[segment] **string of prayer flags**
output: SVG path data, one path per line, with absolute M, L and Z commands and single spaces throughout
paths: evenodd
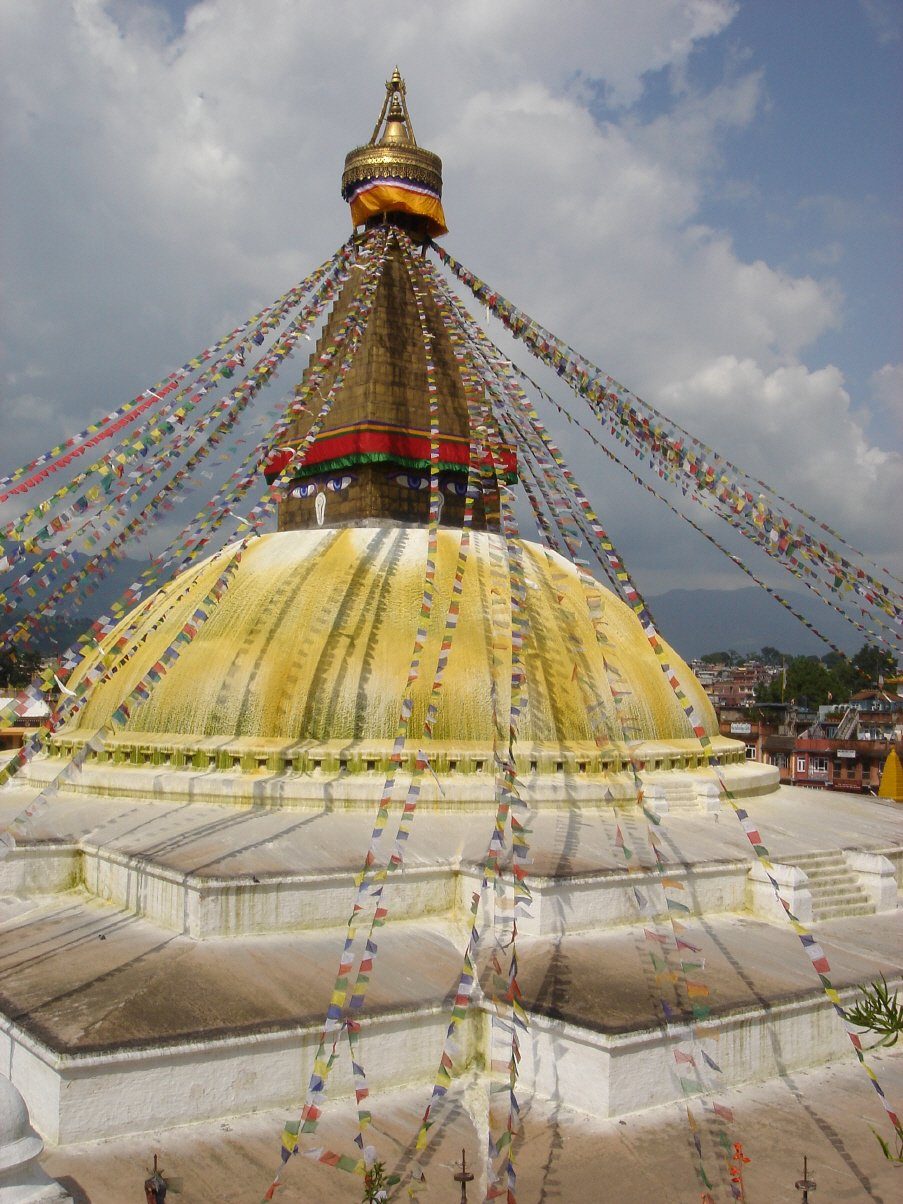
M 141 576 L 112 607 L 113 616 L 121 617 L 129 607 L 134 606 L 145 590 L 168 571 L 172 577 L 182 571 L 202 553 L 213 532 L 227 517 L 231 503 L 247 489 L 254 480 L 261 452 L 259 447 L 251 451 L 230 479 L 231 484 L 218 492 L 210 503 L 170 546 Z M 299 332 L 303 332 L 320 311 L 328 298 L 333 294 L 335 277 L 348 276 L 343 267 L 349 251 L 346 245 L 340 251 L 330 272 L 317 287 L 311 301 L 296 321 Z M 115 621 L 103 615 L 61 658 L 62 668 L 70 671 L 79 660 L 78 647 L 87 648 L 89 652 L 96 641 L 105 637 L 114 627 Z M 26 694 L 40 701 L 40 679 L 36 678 Z M 91 584 L 95 582 L 104 567 L 93 562 L 89 567 Z M 291 414 L 286 414 L 273 430 L 283 429 L 291 419 Z M 194 537 L 201 532 L 205 532 L 201 538 Z
M 729 550 L 713 535 L 670 501 L 652 485 L 646 481 L 599 439 L 597 435 L 577 419 L 521 369 L 517 368 L 518 375 L 564 417 L 573 424 L 613 463 L 627 473 L 634 482 L 691 527 L 703 538 L 730 561 L 830 649 L 846 660 L 846 654 L 828 637 L 800 612 L 779 592 L 761 578 L 738 556 Z M 850 622 L 865 634 L 884 643 L 883 638 L 876 633 L 870 631 L 850 616 L 844 615 Z M 839 613 L 843 613 L 832 600 L 818 595 Z M 791 571 L 797 578 L 801 575 L 800 570 L 791 565 Z M 706 501 L 694 495 L 694 500 L 703 505 Z
M 688 912 L 686 905 L 671 896 L 670 891 L 685 892 L 685 882 L 668 872 L 652 816 L 643 806 L 643 787 L 636 755 L 629 759 L 636 795 L 637 813 L 645 818 L 647 841 L 659 873 L 659 885 L 664 895 L 670 934 L 644 924 L 643 935 L 666 1025 L 670 1028 L 674 1014 L 666 992 L 667 987 L 682 991 L 693 1016 L 697 1020 L 709 1014 L 710 1007 L 698 1001 L 708 998 L 709 990 L 705 983 L 689 976 L 702 970 L 702 963 L 688 963 L 680 954 L 691 951 L 699 954 L 699 948 L 681 937 L 682 926 L 675 918 L 675 910 L 683 908 Z M 676 1077 L 685 1097 L 686 1114 L 692 1137 L 700 1181 L 711 1186 L 705 1164 L 703 1147 L 690 1102 L 690 1098 L 705 1094 L 712 1089 L 703 1077 L 701 1066 L 720 1072 L 716 1064 L 701 1046 L 702 1035 L 690 1030 L 691 1046 L 685 1049 L 683 1039 L 671 1049 L 675 1065 L 689 1067 L 693 1072 L 693 1079 L 679 1073 Z M 587 595 L 587 607 L 603 658 L 603 663 L 619 719 L 630 696 L 630 691 L 617 688 L 606 653 L 609 642 L 604 631 L 602 609 L 592 602 L 593 580 L 582 574 L 581 578 Z M 628 842 L 621 827 L 631 822 L 626 814 L 616 819 L 614 845 L 622 853 L 629 872 L 642 872 L 642 867 L 634 861 L 633 838 Z M 636 901 L 641 914 L 646 914 L 648 905 L 645 897 L 636 891 Z M 594 738 L 601 743 L 598 731 L 594 730 Z
M 556 371 L 575 392 L 586 398 L 594 412 L 614 429 L 622 429 L 663 472 L 678 473 L 689 490 L 708 492 L 734 514 L 743 533 L 783 562 L 802 559 L 822 573 L 824 582 L 834 591 L 849 587 L 865 599 L 880 622 L 885 617 L 896 625 L 903 619 L 903 602 L 862 564 L 857 565 L 779 511 L 776 500 L 770 504 L 763 493 L 756 496 L 754 478 L 733 474 L 730 464 L 702 442 L 687 434 L 586 360 L 482 282 L 439 246 L 430 244 L 440 261 L 536 355 Z
M 231 376 L 235 365 L 244 363 L 245 347 L 261 343 L 331 268 L 343 248 L 260 315 L 250 319 L 211 349 L 209 358 L 251 327 L 251 333 L 238 349 L 220 357 L 191 384 L 181 389 L 174 399 L 165 402 L 166 397 L 193 367 L 175 373 L 157 388 L 148 391 L 135 418 L 162 402 L 156 418 L 146 420 L 139 434 L 131 436 L 46 499 L 2 528 L 4 537 L 20 536 L 37 519 L 46 514 L 63 499 L 78 493 L 86 481 L 92 489 L 100 488 L 108 492 L 117 479 L 121 479 L 128 464 L 147 455 L 150 448 L 162 445 L 174 432 L 178 438 L 178 425 L 220 379 Z M 21 493 L 42 481 L 121 428 L 124 420 L 93 438 L 81 439 L 73 449 L 41 469 L 38 475 L 10 492 Z M 65 525 L 68 511 L 54 521 Z M 12 494 L 0 495 L 2 501 Z
M 358 962 L 357 975 L 352 986 L 351 976 L 355 963 L 355 944 L 369 897 L 373 897 L 372 867 L 377 864 L 378 847 L 388 818 L 389 802 L 394 791 L 395 771 L 393 767 L 389 772 L 383 788 L 363 869 L 356 877 L 357 893 L 347 927 L 344 945 L 325 1022 L 318 1044 L 299 1130 L 306 1135 L 315 1131 L 321 1114 L 328 1077 L 336 1056 L 338 1037 L 348 1023 L 342 1016 L 348 999 L 359 1010 L 363 1005 L 367 984 L 378 947 L 373 935 L 374 929 L 384 923 L 387 913 L 377 902 L 373 908 L 364 951 Z M 355 319 L 357 339 L 365 326 L 388 247 L 388 240 L 384 235 L 379 254 L 370 266 L 367 280 L 359 295 L 359 311 Z M 390 761 L 393 766 L 400 765 L 412 709 L 412 699 L 409 688 L 401 705 L 397 732 Z M 415 638 L 415 650 L 408 682 L 409 687 L 419 674 L 419 669 L 414 669 L 426 638 L 426 627 L 420 627 Z M 360 1105 L 367 1098 L 363 1067 L 359 1058 L 354 1058 L 356 1087 Z M 428 616 L 432 601 L 433 584 L 430 578 L 425 585 L 421 616 Z M 359 1108 L 359 1138 L 370 1118 L 363 1108 Z M 435 574 L 435 553 L 428 561 L 428 573 Z M 325 1047 L 332 1036 L 332 1053 L 327 1057 Z M 349 1032 L 349 1041 L 353 1048 L 355 1032 Z
M 410 833 L 420 793 L 420 784 L 423 772 L 431 767 L 422 750 L 416 757 L 390 855 L 368 880 L 368 869 L 374 864 L 376 855 L 372 845 L 368 863 L 359 878 L 360 887 L 367 883 L 372 889 L 371 898 L 374 908 L 370 929 L 366 936 L 365 956 L 360 960 L 351 993 L 350 1009 L 362 1010 L 378 946 L 374 938 L 374 930 L 380 917 L 383 892 L 389 873 L 401 867 L 404 860 L 404 847 Z M 470 547 L 470 533 L 476 496 L 476 461 L 470 464 L 463 526 L 460 537 L 458 554 L 442 639 L 423 723 L 422 740 L 430 739 L 437 716 L 444 677 L 460 607 L 464 575 Z M 412 276 L 410 248 L 399 239 L 405 254 L 405 265 L 411 277 L 424 346 L 430 419 L 431 475 L 435 480 L 436 492 L 431 505 L 424 582 L 424 597 L 432 598 L 435 584 L 440 509 L 438 504 L 439 430 L 438 389 L 423 298 Z M 358 1060 L 354 1070 L 357 1095 L 360 1101 L 367 1096 L 366 1078 L 362 1063 Z M 418 631 L 412 656 L 412 664 L 420 662 L 427 630 L 421 627 Z M 370 1115 L 359 1108 L 358 1144 L 362 1145 L 364 1129 L 370 1120 Z M 353 1044 L 350 1022 L 349 1027 L 349 1045 Z M 406 724 L 411 712 L 405 708 Z
M 6 476 L 0 477 L 0 488 L 16 483 L 36 468 L 42 468 L 75 448 L 80 455 L 86 446 L 93 446 L 103 438 L 108 437 L 122 429 L 120 422 L 131 414 L 130 421 L 136 420 L 152 401 L 159 399 L 174 388 L 177 381 L 196 370 L 204 363 L 237 339 L 247 328 L 266 317 L 272 307 L 268 307 L 253 316 L 171 374 L 144 391 L 136 397 L 62 442 Z M 277 301 L 275 306 L 302 292 L 305 286 L 303 281 Z M 25 488 L 32 487 L 30 481 Z M 0 498 L 5 501 L 8 494 Z
M 176 450 L 198 436 L 202 430 L 214 420 L 226 415 L 217 432 L 219 438 L 225 433 L 260 386 L 264 379 L 255 366 L 249 371 L 248 379 L 228 396 L 215 405 L 213 410 L 201 420 L 197 427 L 187 426 L 177 437 L 170 449 L 170 454 L 156 461 L 150 472 L 142 471 L 136 484 L 125 483 L 130 495 L 127 501 L 143 492 L 163 476 L 169 467 Z M 165 429 L 160 427 L 151 429 L 134 445 L 145 453 L 149 444 L 164 437 Z M 124 513 L 121 504 L 123 500 L 123 491 L 119 491 L 106 506 L 107 512 L 115 512 L 113 517 L 119 519 Z M 172 488 L 180 488 L 195 461 L 177 472 L 172 484 Z M 110 523 L 102 522 L 102 530 L 96 530 L 88 540 L 88 544 L 97 543 L 101 532 L 110 530 Z M 134 524 L 120 534 L 120 541 L 131 537 L 134 530 Z M 60 519 L 54 519 L 54 525 L 59 524 L 59 530 L 64 530 L 67 524 Z M 40 562 L 30 570 L 32 576 L 45 566 Z M 56 547 L 49 555 L 53 558 L 59 558 L 61 549 Z M 319 271 L 307 279 L 311 282 L 324 273 Z M 70 510 L 81 511 L 80 499 Z M 103 508 L 93 521 L 99 523 L 103 514 Z M 278 354 L 283 345 L 277 345 L 271 354 Z M 84 479 L 85 473 L 76 478 L 75 486 Z M 69 491 L 74 487 L 71 482 L 63 491 Z M 89 494 L 98 492 L 95 486 L 89 489 Z M 156 505 L 164 505 L 161 499 Z
M 527 634 L 526 586 L 515 518 L 505 482 L 504 458 L 498 426 L 486 404 L 475 362 L 457 339 L 452 339 L 470 409 L 470 397 L 479 415 L 479 427 L 489 445 L 490 456 L 484 463 L 490 488 L 498 491 L 505 558 L 491 556 L 492 568 L 508 583 L 510 607 L 507 615 L 511 630 L 510 705 L 506 732 L 494 702 L 497 737 L 504 740 L 505 755 L 495 746 L 497 815 L 484 866 L 484 880 L 495 883 L 495 952 L 489 961 L 493 970 L 489 982 L 491 1004 L 490 1055 L 490 1130 L 487 1138 L 490 1182 L 487 1198 L 505 1198 L 512 1204 L 517 1197 L 513 1139 L 520 1127 L 520 1109 L 516 1089 L 520 1053 L 518 1032 L 526 1030 L 527 1018 L 517 980 L 517 918 L 528 907 L 531 895 L 526 879 L 529 827 L 516 812 L 525 808 L 519 796 L 513 748 L 525 702 L 526 674 L 522 656 Z M 448 330 L 454 320 L 460 320 L 448 295 L 438 288 L 432 268 L 419 263 Z M 511 834 L 512 867 L 510 876 L 500 873 L 500 860 L 509 829 Z M 424 1146 L 432 1099 L 418 1138 L 418 1146 Z M 493 1135 L 492 1120 L 498 1115 L 499 1130 Z M 440 1093 L 445 1085 L 440 1075 L 436 1081 Z M 504 1099 L 503 1113 L 498 1114 L 498 1104 Z M 494 667 L 498 649 L 493 649 Z
M 255 367 L 249 371 L 248 379 L 202 419 L 201 429 L 219 417 L 220 423 L 177 473 L 161 487 L 144 509 L 85 564 L 78 575 L 70 578 L 12 629 L 9 638 L 15 641 L 27 638 L 39 627 L 42 616 L 54 613 L 59 602 L 77 587 L 85 596 L 94 591 L 104 576 L 114 565 L 119 549 L 145 532 L 150 523 L 157 520 L 173 495 L 181 489 L 189 474 L 209 453 L 231 427 L 238 415 L 260 388 L 272 378 L 272 373 L 260 374 Z M 182 567 L 200 555 L 214 530 L 227 518 L 231 506 L 254 483 L 257 465 L 262 454 L 262 445 L 257 445 L 245 458 L 244 464 L 232 475 L 233 487 L 220 498 L 222 505 L 218 513 L 214 500 L 182 534 L 183 545 L 194 534 L 206 528 L 206 538 L 197 541 Z M 328 273 L 323 273 L 311 300 L 273 351 L 280 359 L 289 355 L 300 337 L 320 313 L 334 286 L 334 277 L 341 274 L 346 255 L 344 247 L 334 259 Z M 166 565 L 166 554 L 144 572 L 140 583 L 134 583 L 121 603 L 113 605 L 122 613 L 127 605 L 132 605 L 146 588 L 156 580 Z M 133 491 L 137 497 L 163 475 L 166 466 L 157 466 Z M 282 419 L 281 427 L 292 420 L 290 413 Z M 272 437 L 272 431 L 264 436 L 263 443 Z

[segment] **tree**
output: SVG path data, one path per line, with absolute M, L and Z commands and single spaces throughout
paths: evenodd
M 723 650 L 705 654 L 700 659 L 703 663 L 716 665 L 721 664 L 730 666 L 743 663 L 744 659 L 736 650 Z
M 893 654 L 865 643 L 852 658 L 852 665 L 860 673 L 860 683 L 856 688 L 865 688 L 869 685 L 877 685 L 879 678 L 891 677 L 896 675 L 896 660 Z
M 28 685 L 41 667 L 42 658 L 38 652 L 11 647 L 5 647 L 0 650 L 0 686 L 10 689 L 21 689 Z
M 846 698 L 860 690 L 877 687 L 879 678 L 889 678 L 896 675 L 896 664 L 894 655 L 866 643 L 850 658 L 832 651 L 823 657 L 822 662 L 843 684 Z
M 763 703 L 794 702 L 813 709 L 829 702 L 844 702 L 849 696 L 849 689 L 836 673 L 832 672 L 817 657 L 799 656 L 791 659 L 786 665 L 786 682 L 782 681 L 784 674 L 779 675 L 759 687 L 756 694 L 756 700 Z
M 760 652 L 758 658 L 764 665 L 775 666 L 781 665 L 785 658 L 785 654 L 778 649 L 772 646 L 764 646 Z

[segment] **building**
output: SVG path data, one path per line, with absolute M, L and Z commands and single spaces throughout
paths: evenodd
M 30 732 L 42 725 L 50 715 L 50 708 L 45 701 L 27 701 L 14 722 L 0 725 L 0 751 L 14 749 L 21 746 Z M 14 696 L 0 697 L 0 714 L 13 706 L 18 701 Z
M 707 664 L 701 661 L 694 661 L 691 667 L 717 710 L 742 708 L 752 705 L 760 686 L 769 682 L 782 672 L 780 666 L 776 667 L 753 661 L 740 665 Z
M 891 751 L 903 748 L 903 697 L 880 689 L 858 691 L 843 707 L 822 706 L 817 713 L 801 711 L 791 705 L 725 704 L 719 707 L 719 729 L 724 735 L 743 740 L 747 758 L 773 765 L 779 770 L 781 781 L 790 785 L 877 795 L 884 766 Z

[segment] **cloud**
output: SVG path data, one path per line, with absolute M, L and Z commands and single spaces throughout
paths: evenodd
M 860 4 L 875 33 L 879 44 L 886 45 L 901 40 L 901 20 L 899 7 L 894 0 L 860 0 Z
M 890 426 L 899 433 L 903 433 L 903 364 L 893 364 L 887 363 L 873 373 L 869 379 L 875 408 L 890 419 Z
M 158 4 L 118 0 L 7 0 L 2 15 L 5 188 L 6 369 L 1 472 L 141 390 L 286 288 L 328 255 L 349 232 L 338 184 L 345 151 L 369 138 L 389 71 L 401 66 L 418 139 L 444 156 L 450 249 L 534 316 L 674 417 L 813 507 L 823 505 L 881 548 L 891 540 L 886 506 L 867 530 L 867 509 L 884 501 L 900 462 L 868 443 L 837 366 L 806 367 L 806 349 L 843 322 L 843 299 L 830 281 L 780 271 L 763 260 L 743 261 L 727 232 L 700 220 L 708 188 L 731 186 L 722 176 L 724 141 L 756 122 L 764 102 L 762 76 L 738 63 L 729 79 L 705 90 L 692 87 L 685 69 L 695 51 L 729 27 L 737 6 L 724 0 L 631 0 L 615 4 L 467 0 L 456 5 L 383 3 L 376 17 L 356 3 L 270 0 L 264 11 L 241 0 L 203 0 L 187 9 L 182 30 Z M 681 82 L 650 116 L 641 102 L 650 76 L 665 71 Z M 642 543 L 654 536 L 637 526 L 638 560 L 666 563 L 671 550 Z M 563 439 L 592 484 L 593 462 Z
M 766 372 L 754 360 L 727 355 L 709 362 L 685 381 L 672 383 L 664 392 L 665 412 L 685 412 L 690 430 L 698 425 L 697 416 L 705 415 L 716 446 L 742 448 L 741 465 L 770 484 L 791 482 L 793 497 L 806 499 L 810 508 L 857 543 L 870 545 L 876 552 L 897 554 L 899 541 L 892 524 L 876 523 L 876 516 L 893 512 L 903 491 L 903 457 L 870 444 L 861 421 L 854 413 L 839 370 L 831 365 L 813 371 L 798 363 Z M 842 482 L 854 480 L 855 488 L 843 489 Z

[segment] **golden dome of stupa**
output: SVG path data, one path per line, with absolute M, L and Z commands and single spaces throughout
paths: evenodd
M 353 762 L 355 752 L 378 769 L 392 748 L 419 620 L 428 532 L 422 528 L 350 527 L 270 534 L 249 544 L 228 590 L 147 701 L 135 708 L 115 744 L 144 749 L 179 746 L 188 753 L 210 742 L 257 742 L 259 747 L 341 745 Z M 523 653 L 529 702 L 519 728 L 518 757 L 539 758 L 548 771 L 566 754 L 586 771 L 623 767 L 627 741 L 671 744 L 676 759 L 699 746 L 633 612 L 602 586 L 588 587 L 575 567 L 556 553 L 528 541 L 519 541 L 524 555 L 529 633 Z M 452 643 L 433 740 L 422 745 L 439 771 L 452 759 L 464 762 L 493 754 L 493 695 L 506 728 L 510 696 L 510 581 L 493 567 L 492 550 L 505 555 L 502 536 L 474 531 L 464 576 L 459 620 Z M 82 739 L 103 726 L 193 613 L 222 571 L 229 549 L 159 590 L 130 640 L 142 640 L 139 651 L 109 680 L 95 689 L 78 719 L 58 740 Z M 419 747 L 462 531 L 439 530 L 435 598 L 410 727 L 412 749 Z M 668 649 L 668 660 L 712 734 L 718 731 L 710 703 L 688 667 Z M 594 732 L 587 717 L 589 696 L 602 701 Z M 127 618 L 104 641 L 110 649 L 132 620 Z M 588 598 L 597 600 L 596 627 L 589 613 Z M 89 658 L 73 678 L 73 689 L 91 662 Z
M 375 302 L 352 366 L 342 378 L 331 413 L 297 472 L 306 475 L 303 499 L 286 489 L 279 504 L 279 531 L 249 542 L 228 588 L 163 677 L 117 732 L 104 735 L 98 756 L 137 765 L 354 774 L 386 767 L 396 738 L 421 612 L 428 539 L 423 470 L 404 457 L 432 454 L 426 403 L 425 344 L 402 244 L 398 239 L 383 261 Z M 707 757 L 631 608 L 553 551 L 519 540 L 526 576 L 525 709 L 519 719 L 515 749 L 518 766 L 541 775 L 626 773 L 630 762 L 654 769 L 697 769 Z M 437 717 L 429 740 L 422 735 L 463 533 L 463 500 L 451 491 L 439 527 L 434 599 L 404 752 L 408 765 L 423 747 L 435 774 L 493 773 L 493 754 L 509 737 L 512 642 L 511 582 L 506 572 L 508 549 L 500 532 L 498 492 L 483 483 L 475 512 L 457 625 L 451 638 Z M 400 75 L 395 71 L 371 143 L 347 156 L 342 187 L 356 220 L 428 234 L 440 222 L 441 163 L 415 143 Z M 173 642 L 216 582 L 232 550 L 227 549 L 176 578 L 109 634 L 104 643 L 111 668 L 120 634 L 138 650 L 93 690 L 78 716 L 51 743 L 68 754 L 101 729 Z M 422 297 L 439 400 L 439 447 L 473 453 L 460 370 L 435 301 Z M 743 746 L 720 738 L 710 702 L 687 666 L 667 645 L 665 657 L 724 761 L 742 756 Z M 351 273 L 317 343 L 312 364 L 331 346 L 361 283 L 360 273 Z M 69 681 L 73 690 L 103 650 L 87 658 Z M 467 458 L 441 469 L 467 481 Z M 291 432 L 304 447 L 310 413 Z M 328 491 L 341 465 L 343 493 Z M 377 198 L 379 213 L 354 209 Z M 516 478 L 516 454 L 507 463 Z

